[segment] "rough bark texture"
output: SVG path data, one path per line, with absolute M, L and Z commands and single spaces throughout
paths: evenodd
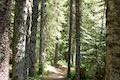
M 81 3 L 80 5 L 81 1 L 80 3 L 81 0 L 75 0 L 75 7 L 76 11 L 75 16 L 76 20 L 75 24 L 76 28 L 76 80 L 80 80 L 80 18 L 81 20 L 80 13 L 80 7 Z
M 43 71 L 43 49 L 44 51 L 43 46 L 43 31 L 45 23 L 45 4 L 46 0 L 41 0 L 41 15 L 40 28 L 40 45 L 39 54 L 40 52 L 39 59 L 39 74 L 41 75 Z
M 25 69 L 26 67 L 25 71 L 26 73 L 24 74 L 27 74 L 26 77 L 30 76 L 29 75 L 30 59 L 30 53 L 29 55 L 30 51 L 30 43 L 31 29 L 32 15 L 32 0 L 27 0 L 27 6 L 28 12 L 26 24 L 27 28 L 26 30 L 27 30 L 26 41 L 26 45 L 25 49 L 26 47 L 25 52 Z
M 68 52 L 68 65 L 67 76 L 68 78 L 67 79 L 69 80 L 71 75 L 70 76 L 70 72 L 71 60 L 71 50 L 72 52 L 71 48 L 71 44 L 72 36 L 72 32 L 73 18 L 73 6 L 72 8 L 73 4 L 73 0 L 70 0 L 69 3 L 70 12 L 69 13 L 69 37 L 68 41 L 69 45 Z
M 107 18 L 107 47 L 106 62 L 106 75 L 105 80 L 120 80 L 120 0 L 106 0 L 107 6 L 107 16 L 106 14 Z
M 25 66 L 26 70 L 25 68 L 25 74 L 27 74 L 26 76 L 30 75 L 27 73 L 29 73 L 29 66 L 30 62 L 29 53 L 30 48 L 29 50 L 30 46 L 29 48 L 30 44 L 29 46 L 30 42 L 30 26 L 31 28 L 30 22 L 31 18 L 30 20 L 31 16 L 29 12 L 28 10 L 27 24 L 26 22 L 27 26 L 27 30 L 26 28 L 27 32 L 26 38 L 26 42 L 25 47 L 26 45 L 25 50 Z
M 32 22 L 31 33 L 30 42 L 30 46 L 29 55 L 30 59 L 29 72 L 29 76 L 32 77 L 34 76 L 35 68 L 35 61 L 36 63 L 35 56 L 36 42 L 36 36 L 37 28 L 37 24 L 38 20 L 37 22 L 38 16 L 38 0 L 33 0 L 32 14 Z
M 14 26 L 13 41 L 13 68 L 12 66 L 13 70 L 12 80 L 26 80 L 26 75 L 25 68 L 26 70 L 25 65 L 25 50 L 26 34 L 26 28 L 27 12 L 27 1 L 25 0 L 14 0 L 16 1 L 15 8 L 15 17 Z
M 9 40 L 8 36 L 10 24 L 10 8 L 11 0 L 0 0 L 0 80 L 9 80 L 9 57 L 10 51 L 9 44 Z

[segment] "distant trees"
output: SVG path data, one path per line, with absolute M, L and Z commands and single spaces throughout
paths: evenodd
M 107 47 L 106 62 L 106 73 L 105 80 L 120 80 L 120 15 L 119 17 L 120 9 L 119 10 L 120 4 L 119 6 L 120 2 L 119 0 L 108 0 L 106 1 L 107 7 L 107 16 L 106 14 L 107 20 Z
M 106 21 L 105 16 L 104 1 L 102 0 L 96 0 L 98 1 L 93 0 L 90 2 L 89 2 L 85 0 L 82 3 L 82 16 L 81 16 L 82 18 L 81 25 L 82 23 L 81 28 L 81 41 L 80 45 L 82 46 L 80 46 L 81 52 L 81 68 L 83 68 L 87 69 L 86 74 L 89 74 L 89 78 L 94 79 L 95 79 L 96 74 L 97 72 L 97 77 L 100 76 L 100 77 L 96 79 L 98 79 L 103 78 L 105 74 L 104 75 L 105 59 L 104 61 L 106 50 L 106 23 L 105 25 Z M 99 71 L 99 76 L 98 74 Z
M 8 37 L 10 25 L 10 14 L 11 0 L 0 0 L 0 7 L 1 5 L 0 10 L 0 80 L 8 80 L 9 78 L 9 60 L 10 54 L 11 50 L 10 52 L 9 41 L 9 37 Z
M 60 38 L 59 39 L 59 47 L 58 56 L 59 56 L 58 60 L 59 60 L 64 57 L 60 56 L 63 55 L 63 48 L 61 51 L 60 48 L 61 43 L 65 42 L 63 40 L 62 42 L 61 36 L 62 38 L 61 31 L 64 30 L 65 26 L 63 25 L 66 24 L 66 20 L 65 19 L 67 18 L 66 13 L 65 13 L 67 9 L 66 4 L 67 0 L 61 0 L 63 1 L 57 0 L 50 0 L 46 2 L 46 17 L 45 24 L 46 24 L 44 28 L 44 52 L 46 55 L 46 60 L 51 62 L 51 64 L 54 64 L 55 46 L 56 42 L 57 42 L 56 37 Z M 59 53 L 60 52 L 62 53 Z
M 37 80 L 44 74 L 44 67 L 47 68 L 45 64 L 53 66 L 53 65 L 58 68 L 62 69 L 64 64 L 65 66 L 67 62 L 67 80 L 71 79 L 76 80 L 89 79 L 87 80 L 103 79 L 105 74 L 105 80 L 120 80 L 120 31 L 120 15 L 119 17 L 120 9 L 119 11 L 120 4 L 119 0 L 80 0 L 39 0 L 13 0 L 12 4 L 12 12 L 10 12 L 11 4 L 11 0 L 0 0 L 0 80 L 9 80 L 9 73 L 9 69 L 12 70 L 12 77 L 10 76 L 11 80 L 27 80 L 28 78 L 32 79 L 38 77 Z M 106 30 L 105 21 L 107 21 L 107 36 L 106 35 Z M 10 52 L 12 54 L 11 61 L 9 65 Z M 12 52 L 10 51 L 9 42 L 11 43 Z M 106 8 L 103 2 L 106 1 Z M 106 20 L 105 17 L 105 8 L 106 12 Z M 107 53 L 106 56 L 106 61 L 105 58 L 105 53 Z M 76 71 L 74 73 L 73 67 Z M 10 34 L 8 33 L 10 28 Z M 34 73 L 38 71 L 38 74 Z M 104 72 L 104 67 L 105 69 L 106 72 Z M 39 10 L 39 6 L 41 7 Z M 107 52 L 106 50 L 107 47 Z M 72 71 L 71 69 L 72 66 Z M 66 67 L 65 70 L 66 72 Z M 107 37 L 107 41 L 106 38 Z

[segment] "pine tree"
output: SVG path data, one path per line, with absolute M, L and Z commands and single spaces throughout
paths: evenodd
M 0 7 L 1 5 L 0 10 L 0 80 L 8 80 L 9 78 L 9 62 L 10 50 L 9 43 L 9 39 L 8 35 L 10 26 L 10 8 L 11 0 L 0 0 Z
M 72 41 L 71 43 L 72 37 L 72 33 L 73 19 L 73 0 L 70 0 L 69 3 L 70 12 L 69 13 L 69 38 L 68 43 L 69 43 L 68 56 L 68 69 L 67 74 L 68 80 L 70 79 L 70 73 L 71 59 L 71 54 L 72 56 L 71 52 L 72 51 L 71 48 Z
M 75 21 L 76 31 L 76 80 L 80 80 L 80 18 L 81 20 L 80 10 L 81 0 L 75 0 L 75 7 L 76 11 L 75 15 L 76 23 Z
M 29 0 L 27 6 L 28 13 L 27 17 L 26 26 L 27 27 L 26 30 L 26 38 L 25 51 L 25 74 L 27 74 L 26 77 L 30 76 L 29 75 L 30 61 L 31 63 L 30 58 L 30 49 L 31 51 L 30 47 L 30 43 L 31 29 L 32 15 L 32 0 Z
M 15 12 L 14 27 L 13 39 L 13 43 L 12 46 L 13 44 L 12 50 L 13 48 L 13 62 L 12 67 L 13 71 L 12 80 L 26 80 L 26 75 L 27 75 L 25 71 L 26 71 L 25 68 L 26 70 L 25 65 L 25 51 L 26 35 L 26 30 L 27 26 L 26 28 L 27 13 L 28 9 L 27 11 L 27 0 L 15 0 Z
M 107 47 L 106 62 L 106 75 L 105 80 L 120 80 L 120 17 L 119 12 L 120 14 L 120 8 L 119 10 L 120 6 L 120 1 L 118 0 L 108 0 L 106 1 L 107 7 L 107 16 L 106 14 L 107 20 Z
M 36 38 L 37 26 L 38 20 L 37 22 L 38 16 L 38 4 L 39 4 L 38 0 L 33 0 L 32 14 L 32 25 L 31 30 L 30 43 L 29 45 L 30 45 L 29 51 L 30 64 L 29 65 L 29 76 L 34 77 L 35 71 L 35 61 L 36 63 L 35 56 L 36 42 Z M 28 46 L 28 47 L 29 47 L 29 46 Z
M 41 0 L 41 15 L 40 28 L 40 43 L 39 56 L 39 74 L 41 75 L 43 71 L 43 49 L 44 51 L 43 44 L 43 31 L 45 24 L 45 10 L 46 4 L 45 6 L 46 0 Z
M 58 60 L 58 50 L 59 52 L 58 48 L 59 50 L 59 45 L 58 41 L 59 41 L 58 37 L 56 37 L 55 50 L 54 60 L 54 64 L 56 67 Z

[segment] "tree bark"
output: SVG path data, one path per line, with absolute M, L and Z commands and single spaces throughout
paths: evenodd
M 9 60 L 10 54 L 9 39 L 8 34 L 9 34 L 10 20 L 10 10 L 11 0 L 0 0 L 0 80 L 9 80 Z
M 44 51 L 43 44 L 43 31 L 45 24 L 45 9 L 46 5 L 45 4 L 46 0 L 41 0 L 41 15 L 40 28 L 40 45 L 39 54 L 40 52 L 39 57 L 39 74 L 42 75 L 43 69 L 43 49 Z
M 26 43 L 25 47 L 26 45 L 25 50 L 25 69 L 26 67 L 25 71 L 26 73 L 24 74 L 27 74 L 26 77 L 30 76 L 29 75 L 29 70 L 31 61 L 30 60 L 30 49 L 31 51 L 30 47 L 30 43 L 31 31 L 32 15 L 32 7 L 33 1 L 32 0 L 28 0 L 27 7 L 28 13 L 27 17 L 26 26 L 27 27 L 26 30 L 27 34 L 26 35 Z
M 55 47 L 55 51 L 54 62 L 54 66 L 57 66 L 58 58 L 58 38 L 56 38 L 57 42 L 56 40 Z
M 13 41 L 13 67 L 12 65 L 13 73 L 12 80 L 26 80 L 26 75 L 27 75 L 25 71 L 26 67 L 25 69 L 25 51 L 26 35 L 26 30 L 27 26 L 26 28 L 27 13 L 27 0 L 16 0 L 15 7 L 15 13 L 14 26 Z
M 106 15 L 107 19 L 106 17 L 107 21 L 107 47 L 106 62 L 106 73 L 105 80 L 120 80 L 120 14 L 119 16 L 120 12 L 120 8 L 119 10 L 120 6 L 120 0 L 106 0 L 107 6 L 107 11 Z
M 68 78 L 66 79 L 70 80 L 70 75 L 71 77 L 70 73 L 71 59 L 71 53 L 72 49 L 71 51 L 71 46 L 72 42 L 71 44 L 72 36 L 72 32 L 73 18 L 73 0 L 70 0 L 69 3 L 70 12 L 69 13 L 69 33 L 68 46 L 69 46 L 68 51 L 68 65 L 67 76 Z
M 34 77 L 35 71 L 35 61 L 36 63 L 35 56 L 36 42 L 36 38 L 37 26 L 38 20 L 37 22 L 38 16 L 38 7 L 39 1 L 37 0 L 33 0 L 32 14 L 32 23 L 31 32 L 30 43 L 30 47 L 29 54 L 30 60 L 29 71 L 29 75 L 30 77 Z
M 76 28 L 76 80 L 80 80 L 80 18 L 81 20 L 80 10 L 81 0 L 75 0 L 75 7 L 76 11 L 75 16 L 76 20 L 75 24 Z

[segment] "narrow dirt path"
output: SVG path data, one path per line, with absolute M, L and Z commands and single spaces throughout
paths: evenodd
M 49 68 L 45 70 L 49 73 L 44 77 L 44 80 L 66 80 L 65 76 L 66 78 L 67 68 L 60 65 L 56 67 L 50 66 L 47 67 Z

